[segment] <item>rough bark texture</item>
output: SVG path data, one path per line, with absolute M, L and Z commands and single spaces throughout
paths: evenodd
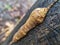
M 60 0 L 49 10 L 49 13 L 48 11 L 47 15 L 43 23 L 39 25 L 32 29 L 30 30 L 32 31 L 28 32 L 28 34 L 23 38 L 17 42 L 11 45 L 60 45 Z M 29 9 L 26 15 L 22 20 L 16 27 L 13 31 L 9 36 L 7 39 L 2 45 L 8 45 L 12 38 L 12 37 L 15 33 L 16 32 L 17 32 L 19 28 L 23 25 L 28 18 L 30 13 L 32 12 L 32 10 L 38 7 L 46 7 L 54 1 L 55 0 L 39 0 L 31 7 L 30 11 Z

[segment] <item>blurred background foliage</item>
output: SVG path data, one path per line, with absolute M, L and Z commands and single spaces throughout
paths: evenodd
M 17 22 L 19 22 L 20 19 L 22 19 L 23 15 L 24 17 L 26 13 L 30 8 L 36 1 L 37 0 L 0 0 L 0 43 L 2 43 L 8 36 L 12 31 L 14 28 Z

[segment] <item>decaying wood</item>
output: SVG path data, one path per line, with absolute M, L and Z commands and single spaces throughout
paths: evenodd
M 59 1 L 57 0 L 55 0 L 55 2 L 54 2 L 47 7 L 41 8 L 37 8 L 31 12 L 33 13 L 30 14 L 30 16 L 24 25 L 22 25 L 20 29 L 19 28 L 19 32 L 18 30 L 15 35 L 13 37 L 12 42 L 11 40 L 10 45 L 15 42 L 16 42 L 27 34 L 28 31 L 31 31 L 29 30 L 35 27 L 35 26 L 43 22 L 44 18 L 45 18 L 46 14 L 52 6 L 53 6 L 56 1 Z

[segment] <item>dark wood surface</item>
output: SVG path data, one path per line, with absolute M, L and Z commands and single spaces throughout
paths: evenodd
M 31 32 L 30 30 L 27 35 L 23 38 L 17 42 L 11 45 L 60 45 L 60 0 L 55 4 L 53 4 L 55 5 L 51 8 L 47 14 L 47 15 L 43 23 L 39 25 L 32 29 L 31 28 Z M 28 18 L 30 14 L 33 10 L 34 9 L 38 7 L 43 8 L 41 7 L 46 7 L 51 4 L 54 0 L 39 0 L 31 7 L 30 11 L 29 9 L 25 16 L 21 21 L 12 32 L 6 40 L 2 45 L 8 45 L 12 39 L 13 36 L 18 30 L 25 22 Z

